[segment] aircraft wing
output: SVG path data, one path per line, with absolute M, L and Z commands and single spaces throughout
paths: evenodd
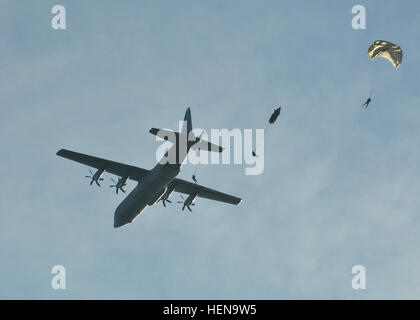
M 62 149 L 57 152 L 57 155 L 98 169 L 103 169 L 107 172 L 123 177 L 128 177 L 132 180 L 139 181 L 146 175 L 148 174 L 149 170 L 108 160 L 88 155 L 64 149 Z
M 231 195 L 214 190 L 197 184 L 186 181 L 181 179 L 176 178 L 170 183 L 173 183 L 175 187 L 173 191 L 191 195 L 197 194 L 197 197 L 199 197 L 231 204 L 238 205 L 242 200 L 242 199 L 235 197 Z

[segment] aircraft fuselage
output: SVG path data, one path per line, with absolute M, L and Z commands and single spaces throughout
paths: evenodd
M 120 203 L 115 212 L 114 217 L 114 227 L 116 228 L 132 222 L 149 206 L 151 206 L 159 200 L 165 192 L 168 185 L 180 172 L 180 165 L 161 164 L 157 164 L 142 181 L 137 184 L 137 185 L 124 200 Z

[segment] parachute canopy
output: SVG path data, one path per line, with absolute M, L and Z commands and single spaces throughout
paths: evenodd
M 401 64 L 403 55 L 402 50 L 399 46 L 389 42 L 381 40 L 376 40 L 369 48 L 369 52 L 368 52 L 370 59 L 374 59 L 378 57 L 382 57 L 390 61 L 396 69 Z
M 280 114 L 281 108 L 280 106 L 279 108 L 275 109 L 271 116 L 270 115 L 269 124 L 274 124 Z

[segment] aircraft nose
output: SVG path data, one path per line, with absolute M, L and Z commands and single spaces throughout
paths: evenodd
M 123 223 L 121 221 L 120 206 L 118 206 L 115 212 L 114 217 L 114 228 L 117 228 L 123 225 Z

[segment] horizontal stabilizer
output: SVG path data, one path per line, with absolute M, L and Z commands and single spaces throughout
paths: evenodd
M 161 129 L 155 128 L 153 128 L 149 130 L 150 133 L 159 137 L 167 141 L 169 141 L 175 144 L 178 138 L 179 134 L 180 133 L 170 130 Z
M 224 148 L 220 146 L 209 142 L 201 139 L 191 147 L 194 150 L 198 150 L 198 149 L 206 151 L 214 152 L 218 152 L 220 153 L 224 151 Z

